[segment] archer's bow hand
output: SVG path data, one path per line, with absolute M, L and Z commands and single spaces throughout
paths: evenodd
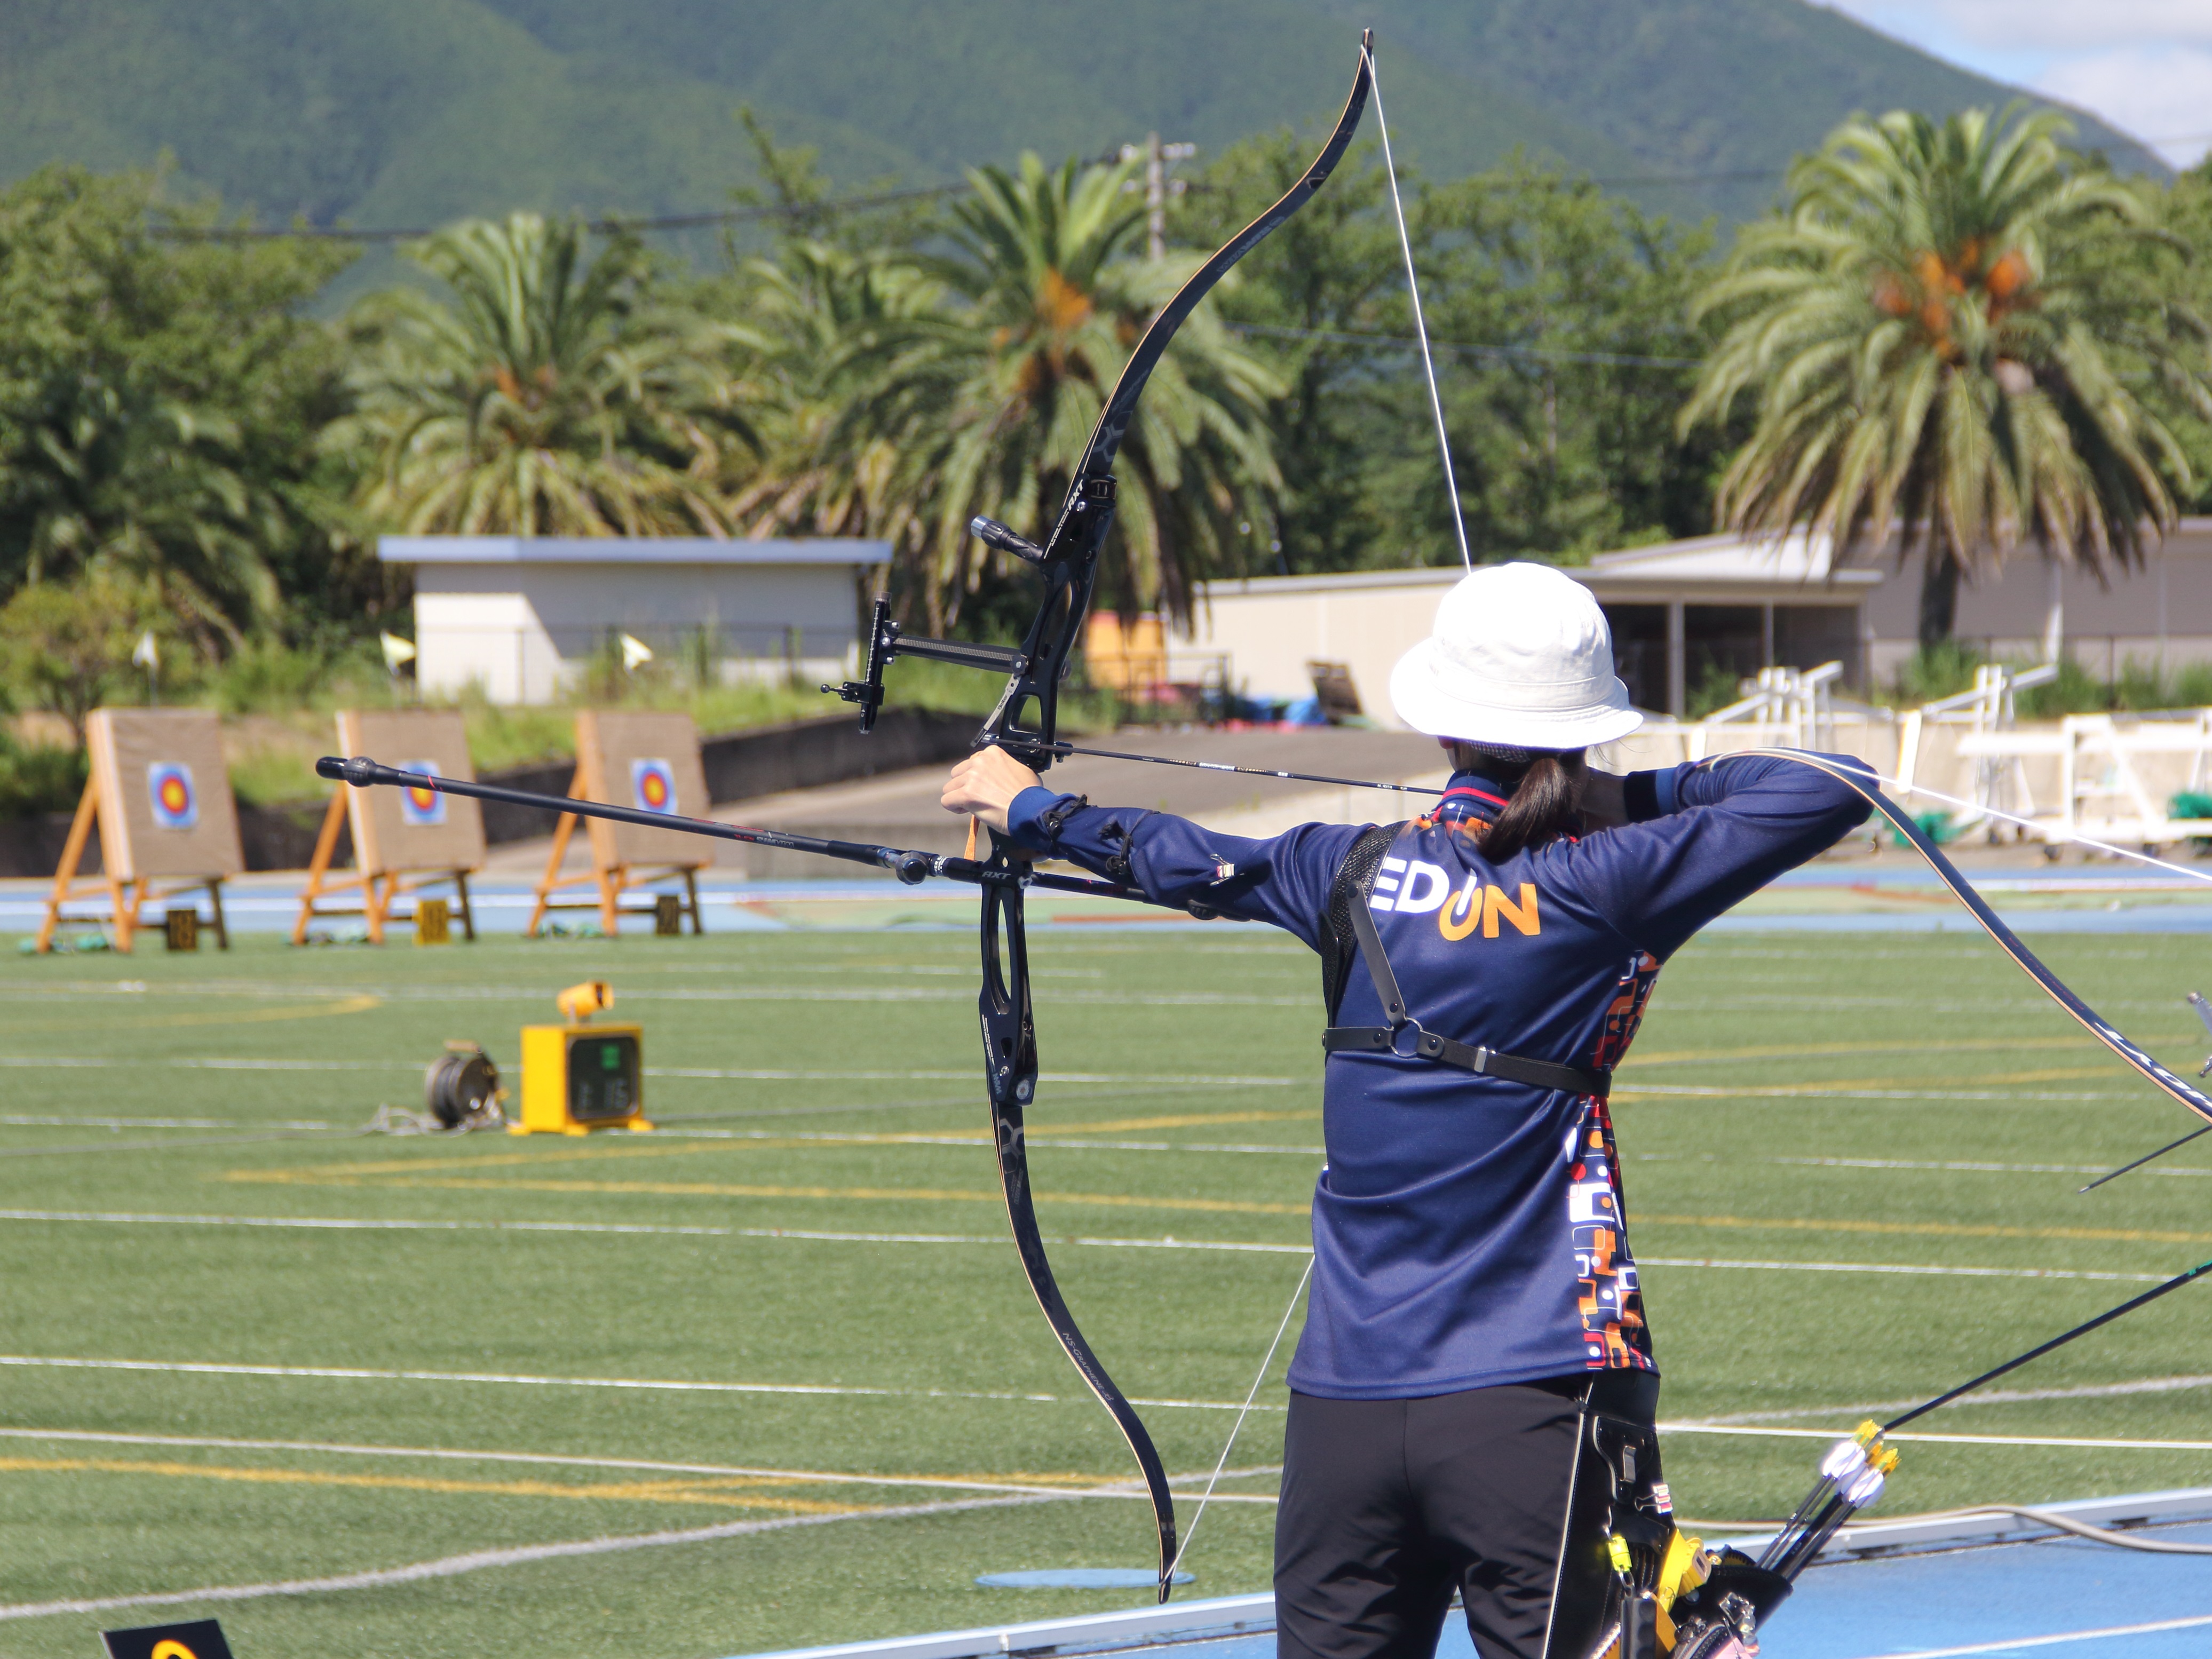
M 1040 785 L 1039 775 L 998 747 L 988 747 L 972 753 L 952 769 L 941 793 L 941 805 L 951 813 L 980 817 L 992 829 L 1003 836 L 1008 829 L 1008 809 L 1023 790 Z

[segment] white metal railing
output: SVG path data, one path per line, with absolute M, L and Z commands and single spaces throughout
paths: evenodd
M 2181 793 L 2204 793 L 2212 771 L 2212 708 L 2147 715 L 2100 714 L 2067 716 L 2051 727 L 1967 732 L 1958 741 L 1960 758 L 2016 769 L 2035 759 L 2056 765 L 2057 787 L 2050 805 L 2019 813 L 2033 821 L 2030 831 L 2055 846 L 2076 836 L 2157 848 L 2186 839 L 2212 838 L 2212 818 L 2172 817 L 2171 801 Z
M 1908 787 L 1915 781 L 1929 727 L 1959 727 L 1978 738 L 2013 730 L 2017 725 L 2017 693 L 2055 680 L 2059 670 L 2055 663 L 2018 671 L 1997 663 L 1978 665 L 1971 689 L 1928 703 L 1905 714 L 1899 726 L 1897 778 Z M 1995 836 L 1997 820 L 1990 817 L 1992 811 L 2031 818 L 2038 813 L 2024 753 L 1976 753 L 1971 790 L 1974 808 L 1953 822 L 1958 830 L 1988 822 Z
M 1693 762 L 1729 749 L 1789 747 L 1850 752 L 1885 767 L 1890 757 L 1873 752 L 1875 747 L 1887 748 L 1873 735 L 1895 723 L 1891 712 L 1837 696 L 1837 688 L 1844 669 L 1839 660 L 1804 670 L 1773 665 L 1739 683 L 1739 700 L 1696 720 L 1649 720 L 1635 736 L 1639 744 L 1673 741 L 1680 744 L 1681 759 Z

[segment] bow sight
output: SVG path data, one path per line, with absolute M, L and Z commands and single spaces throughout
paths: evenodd
M 908 635 L 890 617 L 887 598 L 875 599 L 860 679 L 820 688 L 861 708 L 860 730 L 871 732 L 884 696 L 884 670 L 902 655 L 1009 675 L 1006 690 L 975 741 L 975 748 L 1000 745 L 1041 772 L 1052 763 L 1059 687 L 1068 672 L 1084 617 L 1089 611 L 1100 552 L 1112 522 L 1117 484 L 1110 473 L 1078 477 L 1046 545 L 1041 547 L 996 520 L 978 514 L 969 523 L 971 535 L 1037 568 L 1046 574 L 1047 591 L 1021 647 Z M 1085 465 L 1112 465 L 1112 451 L 1100 457 L 1096 436 Z M 1024 731 L 1018 725 L 1033 706 L 1036 731 Z

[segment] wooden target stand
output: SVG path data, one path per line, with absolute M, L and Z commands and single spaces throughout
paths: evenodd
M 222 950 L 228 945 L 222 891 L 223 880 L 244 872 L 244 859 L 216 714 L 204 710 L 100 708 L 87 720 L 88 781 L 65 843 L 34 946 L 39 954 L 50 953 L 64 921 L 92 921 L 111 932 L 116 950 L 131 951 L 148 903 L 191 895 L 191 923 L 168 922 L 172 944 L 196 949 L 199 896 L 204 892 L 210 908 L 209 927 Z M 78 873 L 95 824 L 99 831 L 102 874 L 80 880 Z M 64 907 L 93 899 L 105 899 L 105 914 L 64 918 Z
M 586 827 L 593 867 L 588 873 L 565 875 L 562 870 L 579 821 L 576 814 L 562 813 L 557 822 L 544 876 L 535 890 L 535 905 L 525 936 L 536 938 L 549 911 L 597 910 L 603 933 L 614 938 L 622 915 L 652 915 L 658 933 L 678 933 L 687 915 L 694 935 L 703 933 L 696 874 L 709 861 L 697 858 L 698 840 L 680 831 L 593 818 Z M 696 729 L 689 714 L 584 710 L 576 716 L 577 765 L 568 798 L 704 817 L 709 806 Z M 681 882 L 681 892 L 653 891 L 650 906 L 623 903 L 624 896 L 672 880 Z M 585 886 L 595 890 L 593 896 L 563 898 L 558 895 Z
M 416 922 L 418 939 L 428 939 L 432 930 L 420 925 L 423 889 L 451 884 L 464 937 L 477 939 L 468 878 L 483 865 L 486 848 L 479 803 L 471 799 L 428 791 L 352 788 L 342 783 L 336 787 L 319 835 L 290 942 L 305 945 L 311 924 L 317 917 L 361 916 L 373 944 L 383 944 L 389 922 Z M 337 718 L 339 753 L 394 757 L 398 769 L 475 781 L 463 717 L 458 710 L 340 711 Z M 355 858 L 353 871 L 331 872 L 340 830 L 350 826 Z

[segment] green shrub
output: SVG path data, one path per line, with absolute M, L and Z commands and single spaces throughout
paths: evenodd
M 88 772 L 86 757 L 81 749 L 41 744 L 24 744 L 0 732 L 0 819 L 15 819 L 44 813 L 74 811 L 82 795 Z

